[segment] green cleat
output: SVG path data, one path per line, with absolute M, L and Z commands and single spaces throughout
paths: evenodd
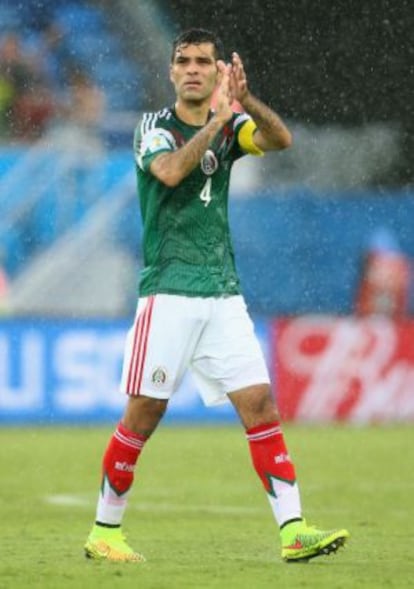
M 109 528 L 102 526 L 94 525 L 90 534 L 84 547 L 86 557 L 97 560 L 105 560 L 115 562 L 129 562 L 140 563 L 145 562 L 145 558 L 141 554 L 134 552 L 132 548 L 126 543 L 125 537 L 122 532 L 120 527 L 114 528 Z
M 328 555 L 335 552 L 345 544 L 346 540 L 350 535 L 348 531 L 344 529 L 338 530 L 323 531 L 311 526 L 307 526 L 306 520 L 289 523 L 281 530 L 282 554 L 282 559 L 288 562 L 305 562 L 313 558 L 323 555 Z

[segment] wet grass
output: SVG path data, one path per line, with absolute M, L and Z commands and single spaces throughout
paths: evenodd
M 101 453 L 113 428 L 3 428 L 0 432 L 0 467 L 2 475 L 0 490 L 0 588 L 86 589 L 126 588 L 173 589 L 362 588 L 403 588 L 414 586 L 414 560 L 412 548 L 414 477 L 413 459 L 414 429 L 407 426 L 357 429 L 346 427 L 285 427 L 286 436 L 297 466 L 305 512 L 309 521 L 325 527 L 344 526 L 351 531 L 352 537 L 348 547 L 336 555 L 299 565 L 287 565 L 281 562 L 278 534 L 263 492 L 251 467 L 243 433 L 238 426 L 188 428 L 163 427 L 149 443 L 141 459 L 134 492 L 125 521 L 125 528 L 131 544 L 148 558 L 144 565 L 118 565 L 88 561 L 83 556 L 82 547 L 93 519 L 98 485 Z

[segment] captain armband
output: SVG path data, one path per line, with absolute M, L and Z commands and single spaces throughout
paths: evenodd
M 254 133 L 257 128 L 254 122 L 250 119 L 243 124 L 238 134 L 238 142 L 243 151 L 249 154 L 259 156 L 263 156 L 264 152 L 254 143 L 253 139 Z

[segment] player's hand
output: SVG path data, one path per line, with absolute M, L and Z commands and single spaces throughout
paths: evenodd
M 233 100 L 230 78 L 232 65 L 226 65 L 222 60 L 218 60 L 217 65 L 220 75 L 220 80 L 217 91 L 216 98 L 215 115 L 221 122 L 225 123 L 230 120 L 233 114 L 231 106 Z
M 241 59 L 237 52 L 232 52 L 232 59 L 230 75 L 230 87 L 233 98 L 242 103 L 249 93 L 247 79 L 243 64 Z

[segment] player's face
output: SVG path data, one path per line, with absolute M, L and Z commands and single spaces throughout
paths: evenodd
M 187 102 L 203 102 L 211 97 L 217 81 L 218 70 L 217 69 L 214 47 L 212 43 L 201 43 L 197 45 L 190 44 L 179 46 L 176 50 L 173 61 L 170 67 L 170 78 L 175 88 L 177 98 Z

